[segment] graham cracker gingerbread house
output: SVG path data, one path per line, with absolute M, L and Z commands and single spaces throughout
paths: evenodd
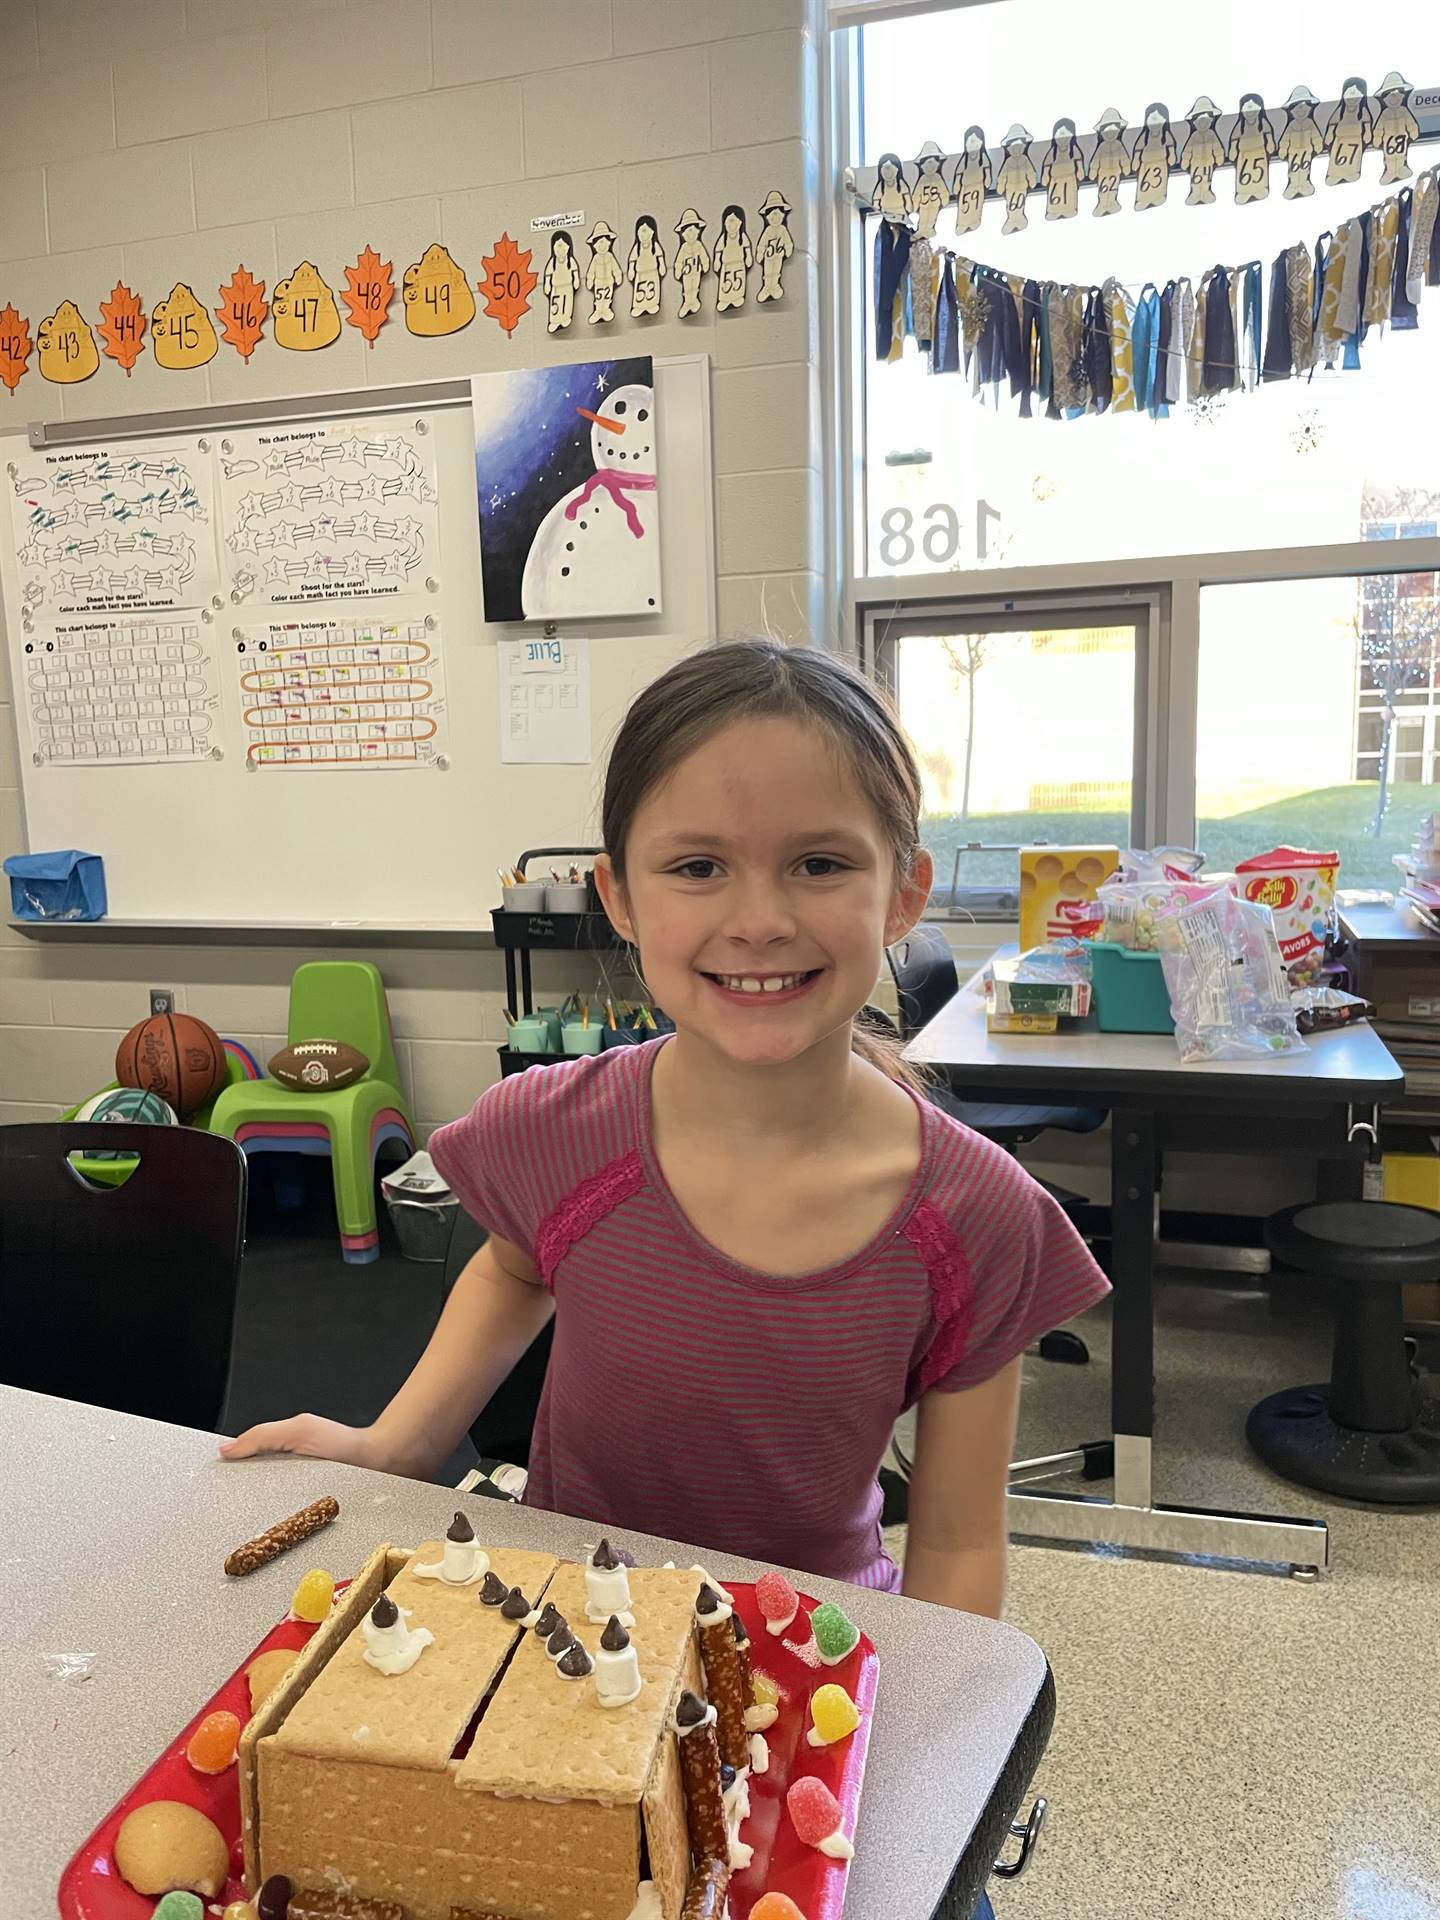
M 586 1567 L 532 1551 L 499 1548 L 481 1556 L 488 1569 L 484 1590 L 435 1576 L 447 1543 L 431 1541 L 414 1552 L 378 1546 L 288 1675 L 246 1727 L 239 1754 L 246 1884 L 253 1889 L 280 1873 L 297 1887 L 398 1904 L 409 1920 L 624 1920 L 641 1910 L 680 1920 L 692 1882 L 692 1850 L 674 1716 L 682 1694 L 703 1690 L 695 1611 L 700 1580 L 693 1569 L 630 1569 L 625 1624 L 642 1683 L 636 1696 L 605 1704 L 588 1653 L 573 1653 L 566 1669 L 535 1628 L 552 1607 L 603 1660 Z M 383 1672 L 372 1656 L 396 1634 L 410 1664 Z

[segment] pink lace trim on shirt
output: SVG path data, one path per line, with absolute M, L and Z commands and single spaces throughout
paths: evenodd
M 921 1256 L 930 1283 L 936 1332 L 920 1366 L 915 1389 L 916 1400 L 962 1361 L 973 1321 L 973 1283 L 968 1263 L 946 1216 L 928 1201 L 921 1201 L 902 1230 Z
M 546 1287 L 550 1288 L 555 1270 L 568 1251 L 614 1209 L 643 1186 L 645 1177 L 639 1151 L 635 1149 L 590 1177 L 573 1190 L 541 1224 L 534 1238 L 534 1260 Z

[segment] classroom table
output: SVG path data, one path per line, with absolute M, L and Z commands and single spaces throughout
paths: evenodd
M 0 1451 L 8 1464 L 0 1612 L 0 1714 L 8 1760 L 0 1822 L 5 1914 L 35 1920 L 54 1911 L 57 1882 L 69 1857 L 178 1730 L 286 1612 L 297 1579 L 312 1564 L 352 1572 L 377 1543 L 440 1538 L 462 1497 L 441 1486 L 290 1456 L 221 1463 L 214 1436 L 11 1388 L 0 1388 Z M 879 1687 L 845 1911 L 860 1920 L 968 1920 L 1048 1738 L 1054 1714 L 1054 1684 L 1042 1650 L 1018 1630 L 990 1620 L 796 1573 L 803 1591 L 839 1602 L 874 1639 L 879 1658 Z M 486 1543 L 535 1547 L 577 1558 L 595 1525 L 498 1501 L 463 1501 Z M 231 1548 L 326 1492 L 339 1499 L 340 1517 L 319 1535 L 244 1579 L 227 1579 L 222 1562 Z M 753 1579 L 764 1568 L 722 1553 L 628 1533 L 619 1540 L 643 1564 L 704 1562 L 719 1578 Z M 95 1655 L 93 1677 L 81 1682 L 52 1676 L 46 1658 L 63 1652 Z
M 1008 1494 L 1011 1533 L 1043 1540 L 1107 1545 L 1287 1566 L 1304 1577 L 1329 1566 L 1329 1530 L 1321 1520 L 1252 1515 L 1157 1504 L 1152 1495 L 1151 1453 L 1154 1424 L 1154 1255 L 1161 1151 L 1167 1147 L 1196 1151 L 1311 1155 L 1320 1160 L 1317 1189 L 1327 1199 L 1361 1198 L 1364 1164 L 1378 1125 L 1378 1107 L 1403 1091 L 1403 1072 L 1378 1036 L 1365 1024 L 1310 1037 L 1303 1052 L 1267 1058 L 1182 1064 L 1172 1035 L 1102 1033 L 1091 1018 L 1054 1035 L 999 1035 L 988 1033 L 983 996 L 973 979 L 909 1042 L 907 1058 L 940 1071 L 963 1099 L 1108 1108 L 1111 1128 L 1113 1321 L 1111 1399 L 1115 1465 L 1114 1500 L 1029 1488 Z

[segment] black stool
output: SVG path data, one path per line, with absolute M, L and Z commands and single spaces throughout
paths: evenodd
M 1390 1202 L 1305 1203 L 1268 1220 L 1264 1237 L 1272 1254 L 1291 1268 L 1340 1282 L 1330 1384 L 1291 1388 L 1268 1396 L 1250 1411 L 1246 1436 L 1259 1457 L 1285 1478 L 1313 1488 L 1370 1503 L 1401 1504 L 1440 1502 L 1440 1401 L 1426 1391 L 1412 1366 L 1403 1331 L 1402 1286 L 1440 1277 L 1440 1213 Z

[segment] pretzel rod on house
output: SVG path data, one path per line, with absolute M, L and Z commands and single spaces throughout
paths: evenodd
M 745 1724 L 745 1712 L 750 1703 L 749 1657 L 742 1656 L 732 1622 L 734 1609 L 707 1583 L 702 1583 L 696 1603 L 696 1616 L 708 1699 L 716 1712 L 720 1761 L 741 1770 L 749 1761 L 749 1739 Z
M 714 1858 L 702 1860 L 692 1873 L 682 1913 L 682 1920 L 722 1920 L 727 1910 L 727 1898 L 731 1872 L 728 1861 Z
M 672 1728 L 677 1735 L 685 1800 L 687 1825 L 693 1853 L 702 1861 L 715 1860 L 728 1861 L 728 1833 L 716 1729 L 716 1708 L 700 1701 L 697 1695 L 687 1689 L 681 1693 L 672 1717 Z
M 225 1574 L 237 1577 L 247 1575 L 318 1532 L 337 1517 L 339 1510 L 338 1502 L 333 1496 L 326 1496 L 305 1507 L 260 1535 L 244 1543 L 228 1555 L 224 1564 Z

